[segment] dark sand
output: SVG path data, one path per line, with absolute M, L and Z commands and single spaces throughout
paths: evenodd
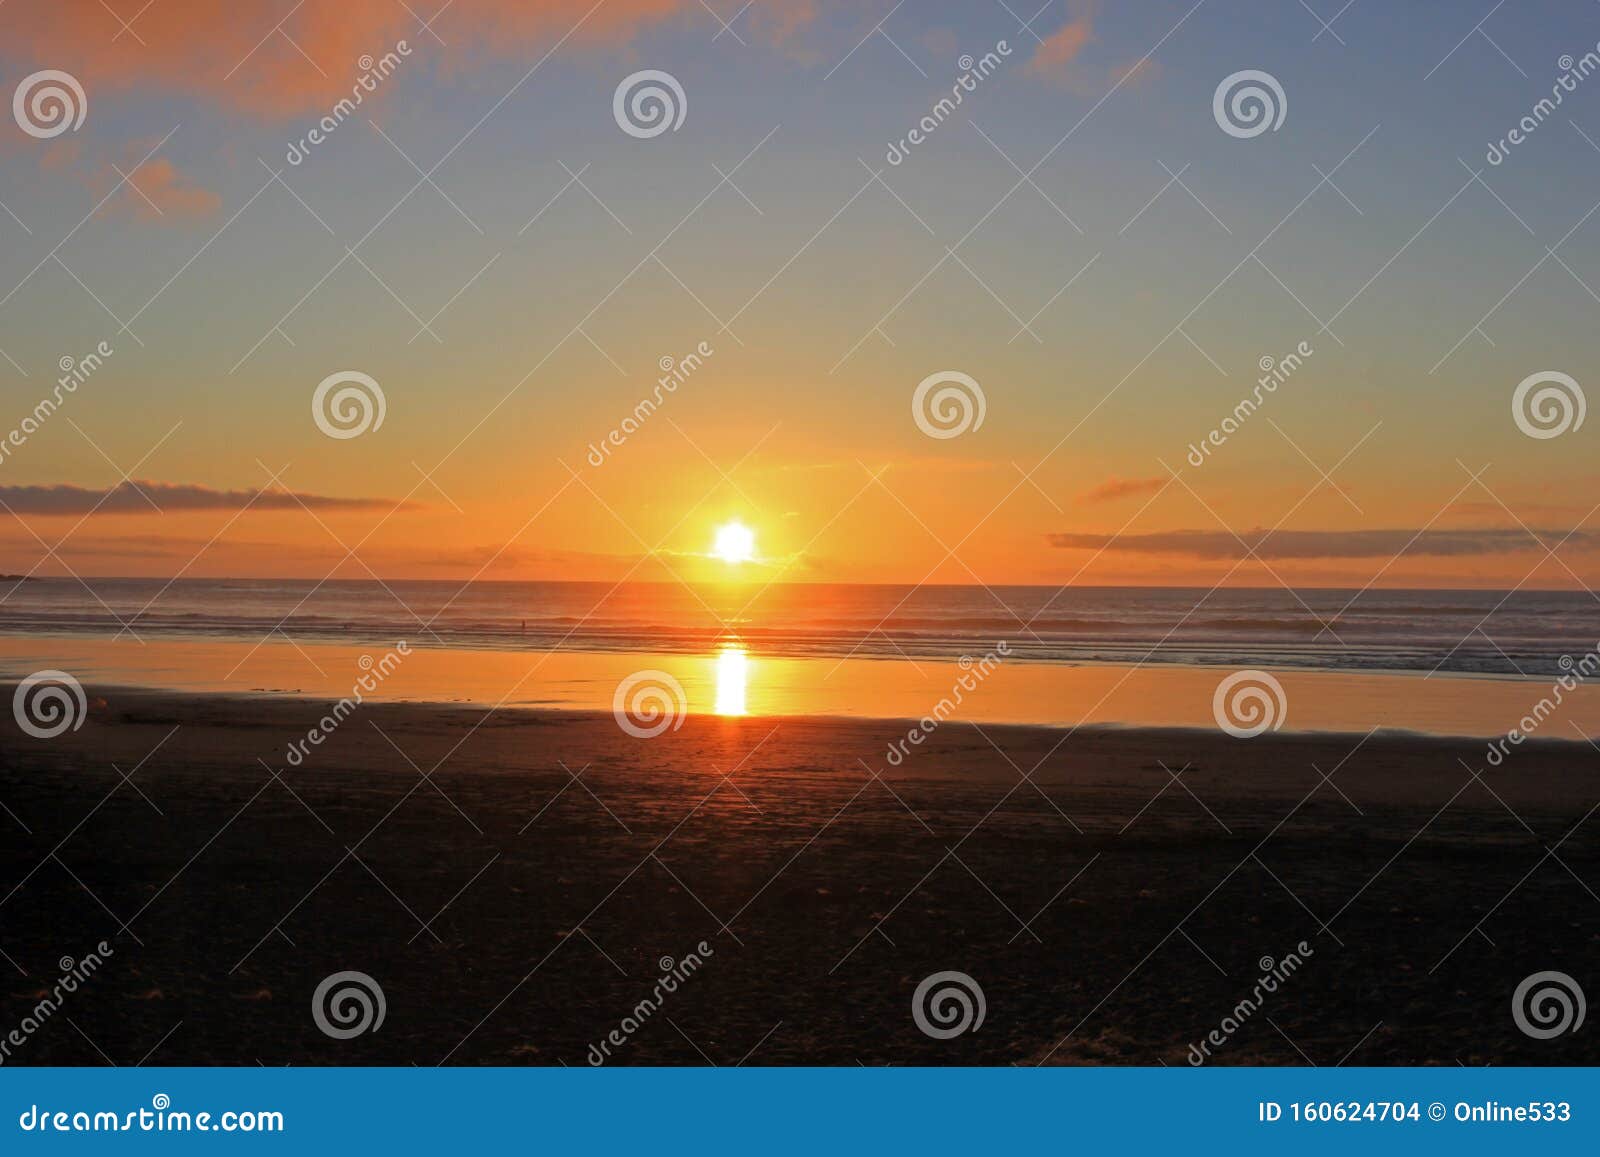
M 0 883 L 0 1036 L 30 1013 L 65 956 L 80 958 L 104 938 L 115 950 L 104 968 L 6 1060 L 9 1064 L 577 1064 L 652 991 L 661 957 L 682 958 L 704 939 L 714 954 L 619 1048 L 613 1064 L 1185 1063 L 1187 1052 L 1253 991 L 1260 957 L 1282 958 L 1305 940 L 1313 954 L 1216 1053 L 1214 1064 L 1600 1063 L 1600 1023 L 1549 1042 L 1526 1037 L 1511 1019 L 1511 992 L 1527 974 L 1558 968 L 1600 993 L 1600 754 L 1583 742 L 1529 745 L 1488 769 L 1481 741 L 1279 735 L 1238 741 L 1216 733 L 1094 730 L 1071 735 L 1042 729 L 945 725 L 899 769 L 883 758 L 904 724 L 693 717 L 658 739 L 629 738 L 611 717 L 400 705 L 363 707 L 299 768 L 286 766 L 284 748 L 323 713 L 320 704 L 98 690 L 83 729 L 46 741 L 0 726 Z M 310 998 L 322 977 L 350 968 L 378 978 L 388 1003 L 382 1030 L 339 1042 L 313 1026 Z M 988 1001 L 982 1029 L 943 1042 L 922 1035 L 910 1015 L 913 989 L 942 969 L 971 973 Z

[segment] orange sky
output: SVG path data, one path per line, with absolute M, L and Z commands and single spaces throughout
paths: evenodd
M 69 71 L 88 95 L 82 131 L 41 139 L 0 121 L 0 570 L 34 574 L 652 580 L 1575 587 L 1600 581 L 1592 423 L 1547 440 L 1518 430 L 1513 389 L 1531 374 L 1593 364 L 1593 302 L 1568 272 L 1600 265 L 1571 151 L 1497 169 L 1492 197 L 1462 175 L 1460 157 L 1523 96 L 1514 78 L 1468 66 L 1426 89 L 1380 61 L 1354 85 L 1293 34 L 1267 21 L 1255 53 L 1296 78 L 1283 129 L 1241 140 L 1213 121 L 1212 92 L 1237 55 L 1225 25 L 1086 3 L 1059 4 L 1031 31 L 997 11 L 935 5 L 917 13 L 816 0 L 762 3 L 729 21 L 680 0 L 457 1 L 429 24 L 392 0 L 302 5 L 158 1 L 122 25 L 98 0 L 11 1 L 0 12 L 7 83 L 36 68 Z M 667 68 L 686 95 L 682 128 L 649 138 L 624 131 L 614 101 L 632 73 Z M 348 370 L 379 384 L 385 417 L 351 438 L 329 436 L 315 419 L 317 386 Z M 974 382 L 984 414 L 950 437 L 928 430 L 919 390 L 933 380 Z M 321 143 L 293 155 L 370 62 L 406 40 L 409 53 Z M 733 518 L 754 528 L 759 558 L 737 568 L 707 557 L 717 527 Z M 115 350 L 63 400 L 55 376 L 102 344 Z M 1261 396 L 1261 367 L 1313 346 L 1292 375 Z M 1378 126 L 1395 106 L 1433 117 L 1431 135 Z M 699 348 L 699 364 L 664 393 L 657 378 Z M 1254 393 L 1260 406 L 1198 452 Z M 22 429 L 54 391 L 59 411 Z M 989 51 L 993 73 L 958 82 Z M 1571 228 L 1558 263 L 1543 248 Z

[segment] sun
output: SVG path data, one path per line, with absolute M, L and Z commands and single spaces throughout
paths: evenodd
M 736 519 L 717 528 L 711 555 L 727 563 L 735 565 L 753 560 L 755 543 L 754 532 Z

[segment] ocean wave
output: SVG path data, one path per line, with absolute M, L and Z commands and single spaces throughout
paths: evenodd
M 15 585 L 0 601 L 0 634 L 116 634 L 129 627 L 141 635 L 254 642 L 275 634 L 296 639 L 454 647 L 469 649 L 707 652 L 733 643 L 776 656 L 958 659 L 1008 641 L 1016 658 L 1027 662 L 1275 665 L 1330 670 L 1401 670 L 1538 674 L 1553 671 L 1561 655 L 1589 650 L 1600 637 L 1600 604 L 1566 592 L 1447 592 L 1211 591 L 948 587 L 776 587 L 750 594 L 735 587 L 698 590 L 655 584 L 609 588 L 595 584 L 366 582 L 90 580 L 89 589 L 68 580 L 39 580 Z

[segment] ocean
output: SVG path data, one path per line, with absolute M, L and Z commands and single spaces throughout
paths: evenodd
M 1600 646 L 1600 600 L 1586 592 L 1451 590 L 1224 589 L 760 584 L 757 580 L 719 584 L 522 582 L 88 579 L 52 578 L 0 584 L 0 635 L 84 635 L 218 640 L 335 642 L 520 651 L 703 653 L 734 643 L 776 657 L 955 659 L 987 653 L 1004 640 L 1013 659 L 1056 664 L 1157 664 L 1545 676 Z

